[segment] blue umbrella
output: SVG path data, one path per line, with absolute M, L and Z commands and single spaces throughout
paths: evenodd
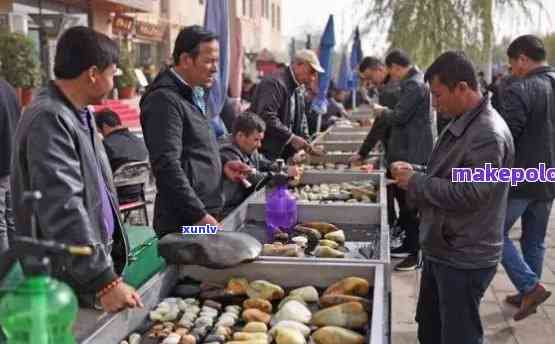
M 347 53 L 345 50 L 342 55 L 339 72 L 336 87 L 337 85 L 337 89 L 348 91 L 352 89 L 353 79 L 352 81 L 353 76 L 350 64 L 347 58 Z
M 350 59 L 350 65 L 352 72 L 352 77 L 353 85 L 352 83 L 353 95 L 353 108 L 356 108 L 356 102 L 355 104 L 356 95 L 356 91 L 358 84 L 358 76 L 356 72 L 358 66 L 363 59 L 363 55 L 360 38 L 359 27 L 358 29 L 358 25 L 355 30 Z
M 324 114 L 327 110 L 327 94 L 332 75 L 333 55 L 333 51 L 335 44 L 334 22 L 333 15 L 330 15 L 320 42 L 319 51 L 319 62 L 326 72 L 319 74 L 319 88 L 318 95 L 312 104 L 313 109 L 319 114 Z
M 219 70 L 208 96 L 208 107 L 213 117 L 212 124 L 217 134 L 226 133 L 225 127 L 219 116 L 222 110 L 227 94 L 229 79 L 230 45 L 229 12 L 229 0 L 207 0 L 204 22 L 205 29 L 219 35 L 220 59 Z

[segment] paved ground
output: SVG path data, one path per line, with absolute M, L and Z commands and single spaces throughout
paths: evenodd
M 555 295 L 550 298 L 539 308 L 537 313 L 520 322 L 513 321 L 512 317 L 516 309 L 503 301 L 506 295 L 513 294 L 515 290 L 502 267 L 499 267 L 498 272 L 486 293 L 481 306 L 481 313 L 487 339 L 490 344 L 555 344 Z M 420 275 L 419 272 L 408 272 L 402 273 L 394 272 L 392 276 L 392 344 L 418 344 L 416 333 L 417 327 L 414 317 L 418 293 Z M 555 210 L 553 210 L 548 235 L 548 245 L 542 279 L 547 289 L 555 292 Z M 514 240 L 518 240 L 520 234 L 517 226 L 511 236 Z

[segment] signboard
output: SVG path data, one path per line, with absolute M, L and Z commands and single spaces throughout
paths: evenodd
M 0 29 L 9 30 L 10 28 L 10 21 L 9 14 L 7 13 L 0 13 Z
M 140 21 L 136 21 L 135 26 L 136 36 L 152 40 L 161 41 L 163 37 L 165 30 L 166 26 L 162 25 L 145 22 Z
M 124 6 L 131 9 L 136 10 L 147 12 L 151 12 L 153 9 L 153 1 L 151 0 L 105 0 L 106 2 L 118 5 Z
M 127 35 L 131 34 L 133 29 L 134 23 L 134 19 L 135 18 L 116 13 L 112 23 L 112 29 L 113 33 L 120 33 L 126 35 Z

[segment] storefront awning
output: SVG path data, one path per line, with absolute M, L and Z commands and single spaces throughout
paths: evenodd
M 93 3 L 94 6 L 100 7 L 108 9 L 113 12 L 151 12 L 153 9 L 153 0 L 95 0 Z

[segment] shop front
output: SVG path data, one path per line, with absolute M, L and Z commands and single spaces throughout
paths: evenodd
M 133 41 L 135 50 L 135 55 L 136 67 L 142 69 L 148 80 L 150 82 L 165 61 L 163 40 L 167 35 L 167 25 L 156 24 L 137 20 L 135 23 L 135 36 Z

